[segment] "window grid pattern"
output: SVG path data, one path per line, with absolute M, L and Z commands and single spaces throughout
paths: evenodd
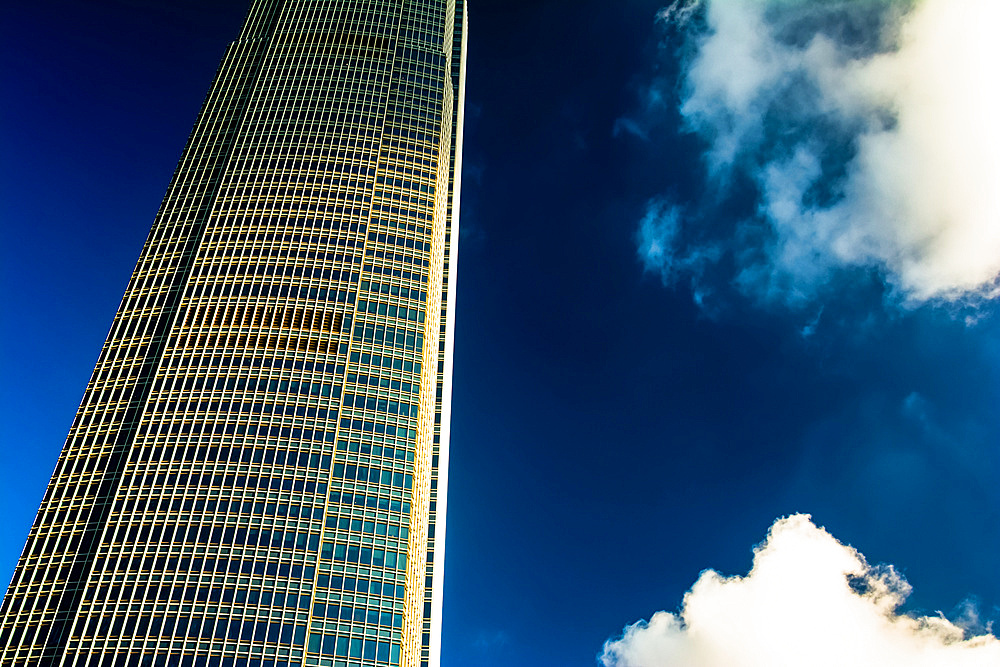
M 453 0 L 258 0 L 251 7 L 240 35 L 227 51 L 164 198 L 84 397 L 3 604 L 0 665 L 390 666 L 427 664 L 432 645 L 433 545 L 441 450 L 447 448 L 446 352 L 451 215 L 457 215 L 456 140 L 460 141 L 460 87 Z

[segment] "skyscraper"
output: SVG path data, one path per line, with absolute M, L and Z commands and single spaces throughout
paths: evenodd
M 461 157 L 466 17 L 463 0 L 254 0 L 238 38 L 227 49 L 153 224 L 46 492 L 0 611 L 0 665 L 7 666 L 205 665 L 212 667 L 261 667 L 438 664 L 455 269 Z

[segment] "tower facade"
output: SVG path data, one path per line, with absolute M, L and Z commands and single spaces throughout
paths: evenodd
M 438 664 L 450 407 L 454 287 L 460 183 L 466 14 L 463 0 L 254 0 L 238 38 L 227 49 L 153 224 L 46 492 L 0 611 L 0 665 L 273 667 L 426 666 Z

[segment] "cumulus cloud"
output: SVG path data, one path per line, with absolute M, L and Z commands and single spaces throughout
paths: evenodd
M 1000 42 L 994 33 L 1000 22 L 1000 2 L 987 0 L 677 0 L 660 14 L 683 41 L 679 108 L 687 128 L 707 142 L 706 165 L 710 183 L 723 199 L 733 183 L 748 183 L 752 191 L 752 212 L 716 231 L 715 245 L 726 245 L 733 267 L 729 282 L 764 302 L 800 305 L 819 296 L 839 278 L 849 275 L 877 275 L 893 301 L 909 307 L 929 302 L 974 303 L 997 295 L 1000 270 L 1000 80 Z M 674 247 L 681 257 L 696 252 L 699 239 Z M 651 215 L 664 208 L 654 201 Z M 640 252 L 659 246 L 649 242 Z
M 650 620 L 627 627 L 622 637 L 605 644 L 600 659 L 605 667 L 902 667 L 994 667 L 1000 663 L 1000 642 L 992 634 L 973 636 L 942 616 L 913 616 L 898 613 L 911 588 L 891 566 L 873 567 L 854 549 L 841 543 L 824 530 L 815 526 L 808 515 L 795 515 L 775 522 L 765 542 L 757 547 L 752 568 L 747 576 L 725 577 L 711 570 L 704 572 L 685 597 L 679 613 L 659 612 Z

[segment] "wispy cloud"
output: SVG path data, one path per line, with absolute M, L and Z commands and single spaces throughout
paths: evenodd
M 687 128 L 707 142 L 705 162 L 710 187 L 725 202 L 733 183 L 747 183 L 753 192 L 752 213 L 714 228 L 713 253 L 723 248 L 730 261 L 728 282 L 760 302 L 798 306 L 812 302 L 844 276 L 873 275 L 885 285 L 890 300 L 907 308 L 929 303 L 976 304 L 997 295 L 1000 270 L 1000 119 L 1000 80 L 995 71 L 1000 55 L 994 27 L 1000 24 L 1000 4 L 993 0 L 838 0 L 678 0 L 661 12 L 661 17 L 684 42 L 679 108 Z M 659 229 L 666 236 L 647 238 L 640 255 L 673 271 L 678 263 L 647 255 L 667 247 L 682 258 L 697 253 L 706 238 L 685 238 L 680 228 L 700 223 L 681 219 Z
M 626 117 L 619 117 L 614 122 L 612 129 L 612 136 L 617 137 L 626 135 L 630 135 L 644 141 L 649 139 L 648 131 L 636 120 Z
M 640 223 L 637 235 L 639 254 L 646 271 L 659 275 L 665 284 L 672 284 L 679 280 L 688 280 L 695 300 L 702 308 L 709 309 L 708 301 L 712 293 L 712 281 L 705 279 L 705 272 L 721 260 L 724 250 L 720 245 L 703 239 L 699 242 L 692 242 L 682 223 L 687 215 L 684 209 L 665 198 L 658 198 L 648 202 L 646 212 Z
M 607 642 L 599 658 L 606 667 L 773 667 L 779 665 L 807 665 L 811 667 L 981 667 L 1000 665 L 1000 640 L 989 634 L 969 636 L 970 632 L 942 616 L 912 616 L 898 612 L 910 591 L 910 585 L 890 566 L 870 566 L 857 550 L 842 544 L 824 530 L 815 526 L 807 515 L 795 515 L 775 522 L 765 542 L 757 547 L 752 569 L 747 576 L 725 577 L 711 570 L 705 571 L 685 597 L 679 613 L 659 612 L 649 620 L 627 627 L 621 638 Z M 979 622 L 973 608 L 964 618 L 973 627 Z
M 481 652 L 487 652 L 491 653 L 501 651 L 510 644 L 510 638 L 506 631 L 500 630 L 493 630 L 487 631 L 483 630 L 476 634 L 472 641 L 473 648 Z

